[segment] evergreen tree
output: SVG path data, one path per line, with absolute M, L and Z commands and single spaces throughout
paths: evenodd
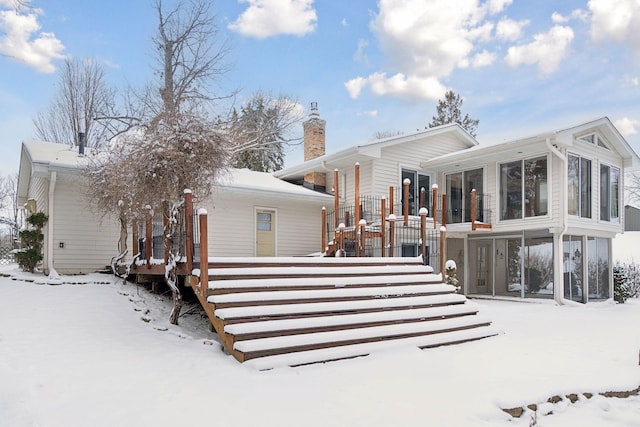
M 428 126 L 429 128 L 451 123 L 457 123 L 461 126 L 471 135 L 475 137 L 479 120 L 472 119 L 468 114 L 462 115 L 461 108 L 463 101 L 460 96 L 451 90 L 450 90 L 445 93 L 445 100 L 438 100 L 437 111 L 437 115 L 432 117 L 432 121 Z

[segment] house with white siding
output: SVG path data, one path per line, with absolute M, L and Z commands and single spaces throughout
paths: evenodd
M 195 206 L 209 211 L 209 255 L 214 256 L 235 256 L 239 257 L 304 255 L 314 252 L 320 252 L 321 212 L 324 205 L 332 202 L 332 197 L 277 179 L 271 174 L 245 170 L 231 169 L 222 174 L 220 181 L 214 186 L 211 197 Z M 80 154 L 77 147 L 28 140 L 22 144 L 18 185 L 18 202 L 28 212 L 42 211 L 50 217 L 44 229 L 43 272 L 48 275 L 52 269 L 62 274 L 86 273 L 104 269 L 116 254 L 120 230 L 116 218 L 109 216 L 101 217 L 92 211 L 87 200 L 82 172 L 90 153 Z
M 561 303 L 609 300 L 613 294 L 611 242 L 615 235 L 624 232 L 624 211 L 623 207 L 624 172 L 640 164 L 638 156 L 606 117 L 569 128 L 498 144 L 481 146 L 457 124 L 436 127 L 413 134 L 393 137 L 323 155 L 274 173 L 281 179 L 313 187 L 309 177 L 324 183 L 325 192 L 339 192 L 340 203 L 349 204 L 354 200 L 354 163 L 360 164 L 359 207 L 364 213 L 370 196 L 386 197 L 389 186 L 400 187 L 409 178 L 409 215 L 416 215 L 421 206 L 429 208 L 435 225 L 446 225 L 446 257 L 455 261 L 458 267 L 457 275 L 467 296 L 552 299 Z M 420 188 L 434 188 L 434 184 L 445 200 L 432 205 L 430 196 L 420 200 Z M 405 252 L 404 246 L 418 247 L 418 240 L 405 242 L 398 255 L 415 255 L 417 250 Z M 478 195 L 472 210 L 472 189 Z M 388 231 L 388 221 L 380 228 Z

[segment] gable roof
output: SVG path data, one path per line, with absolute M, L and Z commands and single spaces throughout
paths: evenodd
M 18 182 L 18 196 L 21 203 L 25 203 L 28 195 L 31 176 L 38 174 L 48 177 L 50 172 L 54 171 L 74 174 L 79 172 L 81 168 L 87 165 L 92 157 L 100 153 L 87 149 L 87 155 L 83 156 L 78 153 L 77 147 L 39 141 L 25 141 L 22 145 Z M 275 177 L 270 173 L 258 172 L 245 169 L 230 169 L 220 175 L 220 180 L 214 185 L 219 187 L 242 191 L 288 195 L 327 202 L 333 199 L 331 195 L 322 194 L 300 186 L 283 181 Z
M 421 167 L 440 170 L 454 166 L 462 168 L 484 163 L 489 158 L 508 158 L 513 156 L 526 157 L 528 152 L 532 153 L 537 152 L 544 148 L 547 140 L 557 146 L 572 147 L 578 136 L 598 131 L 603 135 L 612 148 L 622 156 L 625 168 L 631 169 L 640 167 L 640 159 L 632 148 L 607 117 L 599 119 L 561 130 L 544 133 L 520 139 L 508 141 L 490 145 L 481 145 L 436 157 L 422 163 Z
M 281 179 L 300 179 L 306 174 L 310 172 L 318 172 L 323 173 L 332 171 L 337 168 L 338 169 L 350 167 L 357 162 L 374 158 L 380 158 L 382 149 L 423 139 L 439 135 L 450 133 L 455 135 L 469 147 L 477 146 L 478 142 L 466 131 L 458 123 L 452 123 L 431 128 L 407 135 L 395 136 L 347 148 L 334 153 L 324 155 L 316 158 L 275 172 L 274 176 Z

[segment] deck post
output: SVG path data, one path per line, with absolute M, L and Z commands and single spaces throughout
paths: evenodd
M 338 227 L 339 232 L 338 243 L 338 250 L 344 250 L 344 235 L 345 225 L 344 223 L 340 223 Z
M 434 230 L 436 229 L 437 217 L 436 209 L 437 203 L 438 184 L 433 184 L 432 187 L 432 212 L 433 224 Z
M 386 198 L 382 196 L 381 203 L 381 217 L 380 221 L 381 227 L 380 225 L 381 246 L 381 256 L 385 258 L 386 236 Z
M 358 256 L 366 256 L 365 250 L 366 240 L 366 220 L 362 219 L 361 219 L 359 223 L 359 233 L 358 252 L 359 252 Z
M 419 210 L 420 218 L 420 240 L 421 252 L 423 260 L 423 264 L 426 265 L 428 264 L 426 246 L 426 233 L 427 225 L 426 221 L 428 210 L 424 207 Z
M 151 262 L 150 262 L 152 255 L 153 240 L 152 235 L 152 210 L 149 205 L 145 217 L 145 257 L 147 269 L 151 269 Z
M 444 227 L 446 227 L 447 223 L 446 206 L 446 194 L 442 194 L 442 216 L 441 225 Z
M 135 257 L 139 252 L 138 231 L 138 220 L 134 218 L 132 221 L 132 255 L 135 259 Z
M 354 206 L 355 216 L 354 223 L 354 227 L 358 227 L 360 219 L 360 196 L 359 192 L 360 182 L 360 164 L 356 161 L 354 170 L 355 172 L 354 191 L 355 201 Z
M 420 195 L 419 208 L 426 207 L 426 190 L 423 186 L 420 190 Z
M 208 283 L 208 242 L 207 219 L 207 211 L 204 209 L 199 209 L 198 212 L 200 236 L 200 278 L 201 294 L 205 301 L 207 297 Z
M 389 214 L 389 249 L 388 254 L 389 252 L 389 257 L 393 257 L 394 255 L 395 232 L 395 225 L 396 217 L 393 213 Z
M 321 253 L 325 253 L 327 244 L 327 216 L 326 207 L 322 207 L 322 215 L 321 234 L 322 232 L 321 241 Z
M 389 188 L 389 215 L 394 214 L 394 188 L 395 187 L 391 186 Z
M 185 247 L 186 262 L 187 274 L 192 274 L 193 266 L 193 222 L 193 195 L 190 189 L 184 189 L 185 203 L 185 229 L 186 237 L 185 241 L 186 249 Z
M 169 221 L 169 211 L 170 207 L 168 201 L 162 201 L 162 209 L 163 229 L 162 238 L 164 258 L 164 263 L 165 267 L 168 263 L 169 255 L 169 239 L 168 235 L 169 235 L 168 231 Z
M 339 185 L 339 173 L 337 167 L 334 171 L 334 200 L 334 230 L 338 228 L 339 224 L 339 200 L 340 196 Z
M 443 226 L 440 229 L 440 237 L 439 241 L 440 251 L 440 272 L 442 275 L 444 281 L 446 255 L 446 228 L 447 227 Z
M 407 177 L 403 182 L 403 211 L 404 219 L 403 224 L 406 228 L 408 226 L 409 204 L 409 187 L 411 182 Z
M 476 189 L 472 189 L 471 194 L 471 221 L 472 231 L 476 231 L 476 226 L 475 222 L 476 220 L 477 208 L 476 204 L 477 198 Z

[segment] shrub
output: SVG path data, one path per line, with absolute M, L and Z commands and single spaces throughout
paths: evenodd
M 43 259 L 42 252 L 42 248 L 44 237 L 42 229 L 48 220 L 48 216 L 42 212 L 36 212 L 27 217 L 26 222 L 33 228 L 20 231 L 19 235 L 21 240 L 22 250 L 15 254 L 15 258 L 17 263 L 24 271 L 33 272 L 39 263 Z
M 629 298 L 637 297 L 638 291 L 637 284 L 634 279 L 635 273 L 637 270 L 633 264 L 630 265 L 617 263 L 614 267 L 613 271 L 614 293 L 614 300 L 619 303 L 624 303 Z

